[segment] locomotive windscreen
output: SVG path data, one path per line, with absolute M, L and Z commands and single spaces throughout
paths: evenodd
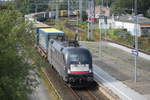
M 78 52 L 72 52 L 68 55 L 68 59 L 70 67 L 69 68 L 68 73 L 77 72 L 91 72 L 92 60 L 91 54 L 87 51 L 86 50 L 82 51 L 79 50 Z
M 91 55 L 89 53 L 83 52 L 79 52 L 77 53 L 70 53 L 68 57 L 69 59 L 68 60 L 70 64 L 89 64 L 90 63 L 92 59 L 91 60 Z
M 89 59 L 87 58 L 90 58 L 86 55 L 82 54 L 72 54 L 69 56 L 69 60 L 71 64 L 81 64 L 79 63 L 84 64 L 88 63 Z

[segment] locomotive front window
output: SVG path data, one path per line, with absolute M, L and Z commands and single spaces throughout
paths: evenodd
M 89 57 L 87 55 L 83 54 L 71 54 L 69 57 L 70 64 L 81 64 L 79 63 L 84 64 L 88 63 L 89 59 L 88 60 Z

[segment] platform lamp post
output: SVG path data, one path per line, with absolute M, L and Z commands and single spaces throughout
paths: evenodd
M 99 51 L 98 49 L 99 53 L 99 58 L 103 59 L 102 58 L 102 37 L 101 24 L 101 16 L 99 16 Z
M 137 79 L 137 63 L 138 49 L 138 22 L 137 9 L 137 0 L 134 0 L 134 6 L 135 20 L 135 39 L 134 44 L 135 42 L 135 48 L 134 48 L 137 54 L 134 56 L 134 80 L 136 83 Z
M 105 19 L 104 21 L 104 14 L 102 8 L 103 10 L 104 5 L 104 1 L 102 0 L 100 0 L 99 4 L 100 2 L 100 9 L 99 7 L 100 12 L 99 19 L 99 27 L 100 31 L 99 35 L 100 33 L 99 38 L 99 58 L 103 59 L 102 58 L 102 29 L 101 31 L 102 27 L 105 27 L 103 26 L 106 21 Z M 105 24 L 105 26 L 106 26 L 106 25 Z M 106 30 L 106 29 L 105 28 L 105 30 Z
M 102 56 L 102 39 L 101 35 L 102 37 L 101 30 L 101 15 L 100 17 L 101 13 L 101 5 L 100 3 L 99 9 L 100 13 L 99 11 L 99 51 L 98 49 L 99 53 L 99 58 L 103 57 Z M 99 4 L 101 1 L 102 0 L 100 0 Z

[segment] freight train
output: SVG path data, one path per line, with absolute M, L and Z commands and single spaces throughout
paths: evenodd
M 34 31 L 36 40 L 35 42 L 35 46 L 42 56 L 47 59 L 50 64 L 55 69 L 65 82 L 71 85 L 72 86 L 78 87 L 79 86 L 89 86 L 93 81 L 92 57 L 90 52 L 86 47 L 79 45 L 78 41 L 74 40 L 68 40 L 64 32 L 57 29 L 53 28 L 34 19 L 34 16 L 40 16 L 36 14 L 25 15 L 26 20 L 30 23 L 33 23 Z
M 35 13 L 32 15 L 36 20 L 41 21 L 45 21 L 47 19 L 51 18 L 55 18 L 56 16 L 56 11 L 50 11 L 46 12 L 41 12 Z M 67 17 L 68 15 L 68 11 L 66 10 L 61 10 L 58 12 L 58 16 L 61 17 Z M 70 16 L 74 17 L 78 15 L 79 15 L 79 11 L 70 11 L 69 14 L 70 12 Z

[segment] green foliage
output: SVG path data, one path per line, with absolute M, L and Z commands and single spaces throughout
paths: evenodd
M 109 39 L 116 42 L 126 45 L 131 46 L 133 46 L 133 36 L 132 36 L 124 29 L 110 29 L 108 33 Z
M 146 16 L 150 18 L 150 8 L 149 8 L 146 13 Z
M 121 15 L 122 14 L 131 13 L 132 11 L 130 10 L 134 7 L 133 6 L 132 0 L 114 0 L 116 1 L 112 3 L 111 8 L 113 9 L 111 9 L 113 13 Z
M 125 35 L 129 33 L 125 30 L 127 29 L 109 29 L 109 35 L 112 37 L 120 36 L 120 37 Z
M 31 13 L 33 13 L 37 11 L 37 12 L 46 11 L 46 9 L 48 9 L 49 0 L 15 0 L 16 6 L 16 8 L 24 14 Z
M 87 28 L 87 22 L 83 22 L 78 24 L 77 25 L 77 22 L 75 26 L 80 28 L 84 30 L 88 29 Z
M 0 96 L 1 100 L 27 100 L 27 93 L 31 92 L 33 87 L 35 87 L 37 83 L 36 79 L 31 79 L 31 71 L 34 70 L 34 65 L 32 64 L 33 60 L 33 59 L 29 58 L 34 55 L 31 55 L 31 51 L 28 51 L 31 47 L 31 44 L 33 47 L 33 37 L 35 37 L 31 34 L 30 27 L 30 26 L 26 24 L 22 14 L 17 11 L 12 9 L 11 10 L 7 9 L 11 7 L 6 7 L 5 9 L 1 10 L 0 11 Z M 30 44 L 30 48 L 29 47 Z
M 117 34 L 116 33 L 120 30 L 110 29 L 109 32 L 110 37 L 115 40 L 117 39 Z
M 103 5 L 106 6 L 110 6 L 115 0 L 103 0 Z M 95 5 L 97 6 L 98 5 L 102 5 L 102 0 L 95 0 Z
M 133 47 L 134 43 L 134 39 L 135 37 L 131 35 L 123 29 L 110 29 L 108 33 L 109 40 L 113 41 L 117 43 L 129 46 L 129 47 Z M 150 45 L 149 47 L 150 43 L 150 36 L 146 37 L 138 37 L 138 48 L 143 51 L 149 53 L 150 53 Z
M 15 7 L 13 2 L 6 2 L 2 4 L 0 4 L 0 10 L 5 9 L 14 9 L 14 7 Z
M 132 8 L 134 8 L 134 1 L 132 0 L 116 0 L 112 3 L 111 8 L 113 9 L 111 9 L 113 13 L 117 14 L 121 15 L 119 14 L 124 14 L 128 13 L 131 14 L 132 12 Z M 150 2 L 149 0 L 136 0 L 138 1 L 137 5 L 138 9 L 138 13 L 141 14 L 145 14 L 143 15 L 148 16 L 148 13 L 147 12 L 149 8 Z
M 148 10 L 149 8 L 150 10 L 150 0 L 138 0 L 138 7 L 139 13 L 141 13 L 145 15 L 145 16 L 149 16 L 147 12 Z
M 139 45 L 138 45 L 140 50 L 142 50 L 150 54 L 150 36 L 146 37 L 139 37 L 138 42 L 139 40 Z

